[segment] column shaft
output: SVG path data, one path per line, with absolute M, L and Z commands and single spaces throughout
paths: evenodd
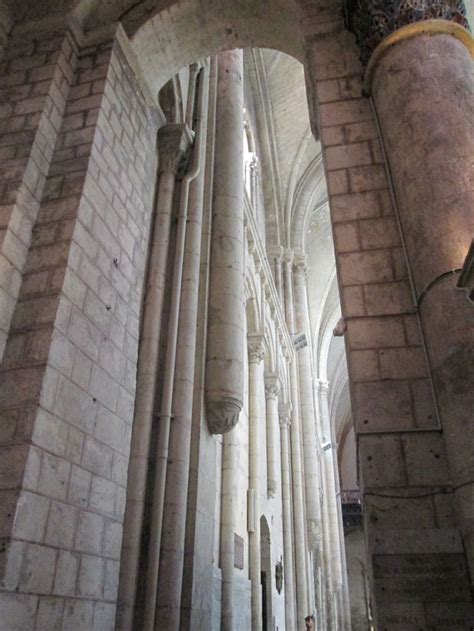
M 249 563 L 251 586 L 251 609 L 252 631 L 260 631 L 262 627 L 262 598 L 261 575 L 260 525 L 261 461 L 261 452 L 260 429 L 265 421 L 262 414 L 263 402 L 260 396 L 264 381 L 263 350 L 262 337 L 258 335 L 249 335 L 249 489 L 254 502 L 254 523 L 249 525 Z
M 234 548 L 235 518 L 235 480 L 237 461 L 237 442 L 235 432 L 231 431 L 225 434 L 223 438 L 222 463 L 221 513 L 220 546 L 220 564 L 222 575 L 221 618 L 221 631 L 233 631 L 234 627 Z
M 281 475 L 282 497 L 283 529 L 284 555 L 284 578 L 285 600 L 285 619 L 286 629 L 290 630 L 294 628 L 295 622 L 295 606 L 294 591 L 295 587 L 293 569 L 293 555 L 292 518 L 292 505 L 291 482 L 290 464 L 289 433 L 291 413 L 288 405 L 284 406 L 280 406 L 280 434 L 281 456 Z
M 243 59 L 241 49 L 218 54 L 218 67 L 213 215 L 209 291 L 208 331 L 206 369 L 206 405 L 208 425 L 212 433 L 222 433 L 235 427 L 243 402 L 243 386 L 244 320 L 245 316 L 244 295 L 244 277 L 243 216 L 244 212 L 243 149 Z
M 295 550 L 297 597 L 297 613 L 298 617 L 297 624 L 303 626 L 304 618 L 308 613 L 307 579 L 306 566 L 306 542 L 305 513 L 301 448 L 300 406 L 297 368 L 296 359 L 290 362 L 290 387 L 292 410 L 291 437 L 291 455 L 294 513 Z M 290 259 L 285 261 L 285 310 L 288 328 L 291 334 L 295 334 L 295 325 L 292 276 L 292 263 Z
M 123 631 L 132 629 L 139 568 L 140 551 L 150 450 L 150 444 L 155 404 L 156 384 L 159 362 L 159 350 L 169 247 L 173 197 L 177 172 L 189 149 L 191 138 L 188 130 L 182 125 L 170 124 L 159 130 L 158 141 L 160 162 L 155 221 L 149 263 L 144 305 L 137 373 L 137 387 L 134 416 L 123 540 L 122 558 L 119 587 L 118 624 Z
M 278 478 L 277 471 L 278 458 L 277 455 L 277 436 L 276 436 L 278 424 L 278 377 L 275 375 L 265 375 L 266 419 L 266 436 L 267 458 L 267 491 L 268 497 L 275 497 L 277 489 Z
M 178 340 L 174 378 L 172 413 L 172 420 L 170 431 L 162 532 L 160 561 L 166 568 L 166 574 L 161 574 L 158 586 L 157 617 L 159 624 L 171 631 L 180 627 L 181 594 L 183 569 L 191 440 L 198 307 L 202 232 L 203 197 L 205 175 L 204 168 L 207 128 L 207 111 L 209 67 L 202 68 L 199 83 L 200 118 L 202 122 L 199 132 L 201 140 L 195 144 L 200 153 L 195 159 L 200 172 L 190 186 L 186 225 L 186 235 L 183 264 L 181 299 L 179 311 Z
M 457 274 L 452 272 L 461 269 L 473 235 L 474 187 L 472 177 L 472 154 L 474 142 L 474 110 L 472 60 L 467 44 L 447 32 L 455 25 L 447 21 L 434 20 L 419 22 L 420 33 L 389 48 L 373 62 L 371 92 L 379 120 L 393 184 L 398 212 L 416 301 L 426 344 L 432 379 L 445 441 L 458 518 L 471 571 L 474 577 L 474 521 L 472 517 L 472 500 L 474 489 L 474 462 L 472 457 L 474 393 L 473 384 L 474 347 L 472 335 L 474 328 L 474 310 L 461 292 L 456 290 Z M 467 41 L 469 34 L 458 25 L 456 32 Z M 445 25 L 445 33 L 430 34 L 430 30 Z

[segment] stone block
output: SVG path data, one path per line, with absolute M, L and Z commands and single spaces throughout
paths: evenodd
M 37 629 L 44 629 L 50 631 L 62 631 L 62 623 L 64 607 L 64 600 L 59 598 L 41 598 L 39 604 L 36 626 Z
M 121 547 L 122 543 L 123 527 L 121 523 L 113 520 L 105 519 L 104 540 L 104 555 L 111 557 L 117 560 L 120 559 Z
M 394 217 L 389 216 L 381 218 L 373 219 L 360 220 L 359 225 L 362 249 L 375 249 L 399 246 L 401 240 L 398 226 Z
M 360 249 L 360 244 L 359 240 L 358 227 L 356 222 L 335 223 L 334 230 L 334 236 L 336 252 L 348 252 L 358 250 Z
M 408 281 L 404 280 L 395 282 L 371 284 L 364 287 L 364 293 L 367 310 L 367 315 L 385 315 L 401 313 L 413 310 L 413 299 Z
M 335 125 L 341 125 L 368 120 L 372 120 L 373 116 L 370 107 L 369 100 L 361 98 L 330 103 L 323 103 L 320 107 L 320 116 L 321 126 L 324 127 Z
M 45 453 L 43 455 L 40 477 L 38 484 L 38 491 L 49 497 L 61 500 L 66 499 L 71 467 L 70 463 L 51 454 Z
M 84 431 L 88 432 L 92 432 L 95 424 L 96 412 L 96 406 L 91 395 L 83 391 L 66 378 L 61 376 L 59 380 L 55 402 L 53 410 L 55 414 Z
M 402 446 L 400 439 L 391 435 L 379 435 L 367 436 L 359 436 L 359 468 L 365 491 L 375 488 L 387 487 L 389 488 L 404 487 L 407 483 L 406 471 L 403 459 Z
M 52 592 L 53 582 L 55 572 L 57 555 L 57 550 L 44 546 L 33 544 L 28 544 L 25 555 L 19 587 L 22 591 L 31 592 L 39 594 L 49 594 Z
M 380 165 L 372 165 L 370 166 L 360 166 L 349 168 L 349 174 L 351 191 L 356 192 L 362 192 L 387 188 L 387 179 L 384 166 Z
M 93 626 L 92 631 L 114 631 L 115 627 L 115 623 L 116 609 L 115 605 L 107 603 L 98 602 L 95 606 Z
M 65 605 L 63 621 L 63 627 L 62 631 L 91 631 L 93 623 L 94 603 L 86 600 L 73 599 L 67 599 Z
M 422 486 L 445 485 L 449 484 L 450 478 L 448 471 L 444 440 L 443 435 L 437 432 L 405 436 L 403 440 L 408 480 L 409 484 L 413 486 Z
M 348 175 L 346 170 L 342 169 L 342 170 L 328 172 L 327 177 L 327 185 L 329 194 L 332 196 L 344 194 L 349 192 L 349 184 Z
M 35 627 L 36 613 L 38 605 L 38 596 L 34 595 L 13 594 L 5 592 L 0 592 L 0 619 L 6 631 L 33 631 Z
M 14 532 L 15 536 L 26 541 L 39 542 L 43 541 L 46 529 L 46 525 L 50 506 L 50 501 L 47 497 L 26 491 L 22 491 L 18 499 L 14 523 Z
M 89 436 L 86 436 L 83 455 L 82 464 L 84 467 L 97 474 L 110 479 L 111 475 L 114 451 L 108 446 Z
M 359 351 L 353 350 L 348 354 L 348 361 L 350 368 L 350 373 L 351 377 L 354 382 L 362 382 L 378 380 L 380 379 L 380 375 L 379 360 L 377 351 L 369 350 L 363 350 Z
M 351 319 L 347 324 L 347 334 L 348 347 L 355 350 L 360 349 L 385 349 L 393 347 L 405 347 L 405 342 L 402 318 L 392 317 L 377 318 L 373 317 Z
M 105 561 L 100 557 L 87 555 L 83 554 L 81 557 L 78 581 L 77 590 L 77 594 L 84 598 L 89 598 L 98 599 L 102 597 L 103 592 Z
M 428 369 L 423 349 L 420 347 L 411 347 L 407 348 L 385 349 L 379 351 L 379 355 L 380 367 L 382 379 L 404 379 L 423 378 L 427 376 Z
M 92 481 L 89 504 L 89 508 L 102 514 L 110 516 L 114 516 L 117 493 L 117 486 L 116 484 L 98 476 L 93 476 Z
M 372 157 L 368 142 L 362 142 L 332 147 L 326 147 L 325 156 L 326 167 L 329 171 L 370 164 L 372 163 Z
M 398 430 L 412 428 L 414 424 L 411 395 L 409 383 L 405 381 L 373 381 L 365 383 L 355 383 L 353 388 L 355 409 L 354 414 L 357 431 L 376 432 L 380 430 Z
M 70 505 L 59 502 L 53 501 L 51 505 L 46 532 L 45 542 L 50 545 L 57 546 L 61 548 L 72 548 L 73 544 L 78 514 L 78 509 Z
M 393 272 L 389 250 L 375 250 L 362 252 L 341 253 L 339 257 L 339 262 L 341 279 L 343 286 L 372 283 L 381 283 L 393 280 Z
M 104 598 L 110 601 L 115 602 L 117 598 L 119 583 L 119 577 L 120 565 L 118 561 L 110 560 L 106 560 L 106 568 L 104 588 Z
M 88 506 L 92 477 L 92 473 L 74 465 L 72 466 L 67 499 L 69 502 L 81 508 L 85 508 Z
M 79 567 L 80 555 L 72 553 L 68 551 L 59 551 L 56 573 L 54 582 L 53 593 L 57 595 L 66 596 L 75 596 L 76 590 L 76 585 Z
M 103 517 L 87 511 L 81 511 L 78 522 L 76 535 L 75 548 L 78 551 L 94 554 L 100 554 L 102 550 L 102 538 L 104 523 Z
M 42 409 L 39 409 L 36 418 L 33 435 L 33 443 L 38 446 L 48 450 L 57 455 L 64 455 L 67 443 L 69 427 L 65 422 Z
M 349 317 L 366 315 L 363 288 L 362 286 L 350 286 L 342 289 L 342 308 L 344 316 Z

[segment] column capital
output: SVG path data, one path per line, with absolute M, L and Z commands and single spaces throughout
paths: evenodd
M 248 355 L 249 363 L 254 363 L 259 364 L 264 358 L 264 351 L 263 336 L 260 334 L 249 334 L 248 337 Z
M 280 403 L 278 410 L 279 414 L 280 426 L 282 429 L 290 427 L 291 423 L 291 405 L 288 403 Z
M 355 34 L 357 44 L 360 50 L 360 57 L 363 64 L 367 65 L 374 51 L 384 39 L 399 29 L 414 23 L 430 20 L 442 20 L 452 22 L 468 29 L 465 6 L 463 0 L 414 0 L 410 2 L 403 0 L 346 0 L 344 8 L 346 27 Z
M 307 259 L 306 255 L 299 255 L 294 257 L 293 262 L 293 269 L 295 276 L 299 276 L 303 278 L 306 276 L 308 269 L 307 263 Z
M 172 173 L 176 175 L 182 173 L 186 168 L 190 154 L 190 150 L 193 144 L 194 134 L 186 125 L 182 124 L 169 123 L 159 129 L 158 136 L 159 168 L 159 173 Z
M 277 373 L 267 373 L 264 375 L 265 385 L 265 396 L 267 400 L 271 399 L 273 400 L 277 399 L 279 391 L 279 379 Z

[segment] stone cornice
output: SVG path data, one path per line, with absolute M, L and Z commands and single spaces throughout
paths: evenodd
M 467 29 L 468 25 L 465 6 L 463 0 L 345 0 L 345 17 L 346 27 L 355 34 L 360 53 L 362 63 L 366 66 L 377 47 L 388 37 L 403 27 L 425 21 L 440 20 L 456 24 Z

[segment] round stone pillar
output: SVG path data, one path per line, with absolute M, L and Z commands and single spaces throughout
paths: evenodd
M 290 467 L 290 453 L 289 444 L 290 440 L 289 431 L 291 423 L 291 410 L 288 404 L 279 404 L 280 430 L 281 466 L 282 505 L 283 521 L 284 557 L 284 577 L 285 599 L 285 623 L 287 629 L 294 629 L 295 609 L 293 559 L 292 512 L 291 474 Z
M 414 11 L 401 2 L 394 13 L 376 32 L 373 3 L 367 1 L 354 17 L 354 29 L 361 45 L 363 60 L 368 61 L 366 73 L 366 89 L 373 99 L 394 191 L 395 202 L 412 283 L 415 305 L 420 317 L 441 425 L 445 440 L 458 520 L 472 576 L 474 576 L 474 520 L 472 516 L 472 499 L 474 491 L 474 461 L 472 456 L 474 395 L 473 377 L 474 355 L 474 309 L 456 285 L 474 233 L 474 175 L 472 164 L 474 141 L 474 84 L 472 58 L 474 43 L 468 31 L 462 2 L 443 0 L 437 3 L 421 2 Z
M 278 376 L 274 374 L 265 374 L 266 420 L 266 436 L 267 458 L 267 495 L 272 498 L 276 496 L 278 482 L 277 467 L 278 462 L 277 453 L 277 435 L 276 437 L 278 422 L 278 393 L 279 389 L 278 382 Z
M 231 430 L 236 425 L 243 402 L 243 367 L 245 306 L 244 301 L 244 254 L 243 239 L 244 235 L 243 127 L 243 61 L 242 50 L 231 50 L 218 55 L 218 70 L 214 183 L 209 291 L 208 330 L 206 368 L 206 406 L 208 427 L 212 433 L 223 433 Z
M 264 354 L 263 340 L 261 335 L 257 334 L 248 335 L 249 387 L 249 503 L 253 503 L 252 511 L 253 521 L 249 518 L 249 570 L 251 585 L 251 609 L 252 631 L 262 631 L 262 604 L 261 571 L 260 529 L 261 460 L 262 454 L 259 426 L 265 422 L 263 415 L 263 402 L 260 393 L 264 386 L 264 368 L 263 364 Z

